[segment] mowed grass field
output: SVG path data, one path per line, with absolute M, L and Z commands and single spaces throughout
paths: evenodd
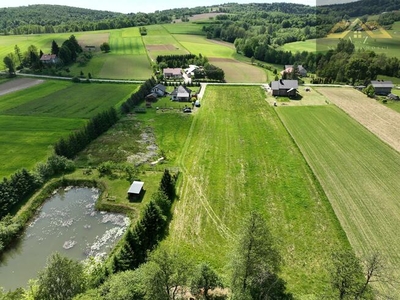
M 80 128 L 86 123 L 87 119 L 102 111 L 125 101 L 128 96 L 137 89 L 137 85 L 125 84 L 75 84 L 71 82 L 59 81 L 47 81 L 32 87 L 0 96 L 0 177 L 8 176 L 21 168 L 26 168 L 30 170 L 40 161 L 44 161 L 52 152 L 54 143 L 71 132 Z
M 283 107 L 276 110 L 299 147 L 321 183 L 352 246 L 358 255 L 362 257 L 377 252 L 383 256 L 386 268 L 391 273 L 398 279 L 400 275 L 400 238 L 398 231 L 400 224 L 400 205 L 399 201 L 400 183 L 398 176 L 400 172 L 400 154 L 388 146 L 341 110 L 335 106 L 296 107 Z M 397 296 L 400 292 L 397 284 L 391 287 L 380 286 Z
M 173 220 L 170 226 L 167 242 L 186 250 L 196 259 L 208 261 L 225 276 L 229 275 L 228 264 L 231 247 L 242 219 L 252 210 L 257 210 L 265 216 L 284 261 L 281 275 L 287 282 L 288 289 L 295 294 L 296 298 L 317 299 L 331 290 L 326 267 L 329 263 L 331 250 L 350 246 L 322 189 L 315 180 L 303 157 L 283 126 L 272 107 L 265 100 L 265 92 L 259 87 L 238 86 L 230 87 L 208 86 L 202 101 L 202 107 L 193 114 L 193 120 L 190 125 L 185 118 L 182 123 L 172 114 L 170 123 L 158 123 L 153 118 L 149 123 L 156 127 L 160 145 L 175 145 L 181 152 L 177 159 L 181 172 L 181 183 L 178 189 L 179 200 L 175 203 Z M 175 133 L 180 131 L 178 143 Z M 182 138 L 186 132 L 186 139 Z

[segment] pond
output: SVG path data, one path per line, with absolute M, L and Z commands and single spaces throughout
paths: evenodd
M 37 216 L 26 229 L 21 238 L 15 246 L 4 254 L 0 263 L 0 286 L 7 290 L 19 287 L 26 287 L 29 279 L 37 278 L 38 272 L 45 267 L 47 258 L 56 251 L 65 256 L 78 260 L 83 260 L 91 256 L 97 257 L 106 255 L 121 237 L 129 224 L 129 218 L 122 214 L 104 212 L 94 210 L 95 203 L 99 196 L 99 190 L 88 188 L 68 188 L 55 193 L 50 199 L 46 201 Z

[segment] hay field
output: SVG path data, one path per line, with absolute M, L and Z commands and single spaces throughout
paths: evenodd
M 361 257 L 377 252 L 383 256 L 388 273 L 393 272 L 394 278 L 400 278 L 400 238 L 398 231 L 400 224 L 400 182 L 398 176 L 400 172 L 400 154 L 391 148 L 353 119 L 337 107 L 331 105 L 327 106 L 291 107 L 277 108 L 278 114 L 294 139 L 323 187 L 354 250 Z M 391 287 L 381 285 L 379 288 L 396 295 L 395 300 L 400 292 L 399 286 Z
M 367 96 L 356 90 L 351 88 L 318 88 L 317 90 L 326 97 L 333 103 L 342 109 L 348 114 L 385 142 L 396 150 L 400 152 L 400 133 L 398 126 L 400 123 L 400 114 L 382 105 L 375 100 L 367 97 Z
M 192 117 L 194 122 L 184 129 L 189 132 L 178 159 L 182 181 L 178 190 L 179 198 L 175 205 L 174 217 L 171 224 L 167 241 L 188 251 L 195 259 L 208 261 L 224 275 L 228 275 L 227 264 L 230 248 L 241 220 L 252 210 L 257 210 L 266 216 L 270 228 L 277 240 L 278 247 L 285 261 L 282 273 L 283 278 L 288 282 L 288 288 L 298 298 L 316 299 L 330 289 L 328 277 L 325 267 L 328 263 L 331 249 L 348 247 L 348 243 L 324 193 L 314 178 L 303 157 L 283 127 L 274 110 L 265 100 L 264 91 L 259 87 L 238 86 L 230 87 L 208 86 L 202 101 L 202 106 Z M 175 128 L 181 123 L 171 122 L 171 130 L 164 129 L 164 140 L 168 135 L 174 141 Z
M 209 62 L 216 66 L 217 66 L 224 70 L 225 74 L 225 78 L 227 82 L 240 83 L 251 83 L 258 82 L 262 83 L 267 81 L 267 75 L 264 69 L 256 67 L 250 64 L 243 63 L 233 59 L 210 58 Z

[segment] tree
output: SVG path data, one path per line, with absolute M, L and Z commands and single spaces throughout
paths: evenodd
M 183 293 L 182 287 L 187 286 L 190 276 L 190 271 L 192 267 L 191 261 L 181 253 L 179 251 L 168 248 L 159 248 L 151 254 L 148 264 L 144 265 L 146 276 L 146 298 L 149 299 L 156 300 L 177 299 L 178 295 Z
M 59 53 L 60 48 L 56 42 L 55 41 L 54 39 L 52 42 L 51 50 L 51 54 L 53 54 L 58 55 Z
M 86 280 L 82 264 L 73 260 L 62 256 L 58 253 L 54 253 L 48 260 L 46 268 L 40 272 L 38 280 L 38 290 L 35 299 L 48 300 L 64 300 L 71 299 L 76 295 L 85 291 L 86 285 Z
M 215 271 L 206 263 L 201 263 L 198 267 L 192 279 L 191 284 L 191 291 L 195 296 L 198 295 L 203 294 L 205 299 L 207 300 L 211 299 L 208 292 L 218 287 L 223 287 L 222 282 Z
M 375 90 L 374 88 L 370 83 L 363 91 L 368 97 L 373 98 L 375 95 Z
M 144 299 L 145 291 L 144 279 L 143 274 L 143 269 L 140 268 L 133 271 L 131 270 L 123 272 L 120 272 L 111 276 L 100 288 L 102 296 L 104 300 L 140 300 Z
M 4 57 L 3 61 L 5 66 L 8 70 L 10 76 L 13 76 L 11 75 L 15 74 L 15 63 L 13 59 L 13 54 L 11 53 Z
M 100 50 L 105 52 L 106 53 L 110 52 L 110 47 L 109 43 L 105 42 L 100 45 Z
M 279 279 L 276 274 L 279 270 L 281 258 L 274 246 L 273 239 L 264 219 L 261 215 L 253 211 L 250 215 L 244 222 L 240 230 L 231 260 L 232 270 L 232 282 L 231 286 L 235 299 L 287 299 L 291 299 L 291 295 L 285 293 L 285 287 L 284 282 L 280 279 L 280 286 L 273 284 Z M 271 296 L 277 293 L 281 295 L 280 298 L 274 298 Z M 271 281 L 271 278 L 275 279 Z
M 16 56 L 18 59 L 20 65 L 22 65 L 22 63 L 23 57 L 20 49 L 17 44 L 16 46 L 15 44 L 14 51 L 14 52 Z
M 363 282 L 362 270 L 361 266 L 360 261 L 351 250 L 341 250 L 343 251 L 334 252 L 332 255 L 332 265 L 330 273 L 331 275 L 331 284 L 339 299 L 355 298 L 360 287 Z

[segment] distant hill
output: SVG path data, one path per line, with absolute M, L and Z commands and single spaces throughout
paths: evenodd
M 143 13 L 133 14 L 125 14 L 107 11 L 103 11 L 56 5 L 30 5 L 18 7 L 0 8 L 0 33 L 5 34 L 27 34 L 82 31 L 112 29 L 146 25 L 160 23 L 168 23 L 172 21 L 172 16 L 185 11 L 184 9 L 147 14 Z M 193 10 L 193 12 L 199 11 L 200 14 L 203 10 Z

